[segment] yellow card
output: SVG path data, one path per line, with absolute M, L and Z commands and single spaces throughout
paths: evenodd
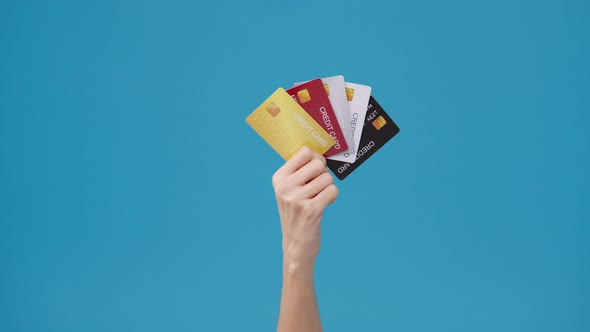
M 286 160 L 287 160 L 303 146 L 307 146 L 312 149 L 323 155 L 327 151 L 335 144 L 335 140 L 282 88 L 279 88 L 251 114 L 246 118 L 246 122 L 274 149 Z

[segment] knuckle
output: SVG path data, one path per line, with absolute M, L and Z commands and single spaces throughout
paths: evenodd
M 331 191 L 331 196 L 334 200 L 338 196 L 339 192 L 338 188 L 333 184 L 332 184 L 328 187 Z
M 298 213 L 307 209 L 307 205 L 305 201 L 299 198 L 295 195 L 289 195 L 286 199 L 286 203 L 290 206 L 292 210 Z
M 329 172 L 322 173 L 323 179 L 326 183 L 326 185 L 330 185 L 334 183 L 334 180 L 332 176 Z
M 282 201 L 290 205 L 297 205 L 300 200 L 299 198 L 300 194 L 298 186 L 293 185 L 292 181 L 289 181 L 290 178 L 288 177 L 280 183 L 278 185 L 275 189 L 276 196 Z
M 275 188 L 275 192 L 277 196 L 278 197 L 284 200 L 287 198 L 288 194 L 288 188 L 283 184 L 285 183 L 278 183 Z
M 326 161 L 324 156 L 318 152 L 316 151 L 312 151 L 312 154 L 314 159 L 318 159 L 325 163 L 325 161 Z
M 322 165 L 322 167 L 325 167 L 326 165 L 326 160 L 324 156 L 316 152 L 315 153 L 313 160 L 315 160 L 318 165 Z
M 313 154 L 313 150 L 310 148 L 306 146 L 303 146 L 300 150 L 300 154 L 301 154 L 305 157 L 309 156 Z
M 318 172 L 320 172 L 326 167 L 320 159 L 313 159 L 312 161 L 313 165 L 312 165 L 314 170 Z
M 294 196 L 289 194 L 284 194 L 282 198 L 285 203 L 292 205 L 294 205 L 295 201 Z
M 276 188 L 278 185 L 280 181 L 279 178 L 278 172 L 275 172 L 272 177 L 272 179 L 271 177 L 273 187 Z
M 308 211 L 315 211 L 321 209 L 321 202 L 320 202 L 316 199 L 311 199 L 306 202 L 306 206 Z

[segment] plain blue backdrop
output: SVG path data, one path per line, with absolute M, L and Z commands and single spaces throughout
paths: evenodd
M 401 133 L 345 181 L 339 182 L 340 196 L 323 219 L 323 242 L 316 273 L 317 290 L 325 331 L 590 331 L 590 3 L 586 1 L 431 1 L 413 1 L 250 1 L 246 2 L 200 1 L 3 1 L 0 7 L 0 331 L 270 331 L 275 330 L 281 286 L 281 231 L 270 179 L 283 160 L 245 124 L 245 117 L 278 87 L 311 78 L 343 74 L 348 81 L 371 85 L 375 96 L 401 128 Z

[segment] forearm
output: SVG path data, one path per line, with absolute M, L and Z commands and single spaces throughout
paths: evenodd
M 314 263 L 296 263 L 284 258 L 283 267 L 283 284 L 280 309 L 279 320 L 277 328 L 277 332 L 318 332 L 322 330 L 318 306 L 315 291 L 313 275 Z
M 320 154 L 304 146 L 273 175 L 272 181 L 277 200 L 283 238 L 282 244 L 283 254 L 283 283 L 277 332 L 321 332 L 322 329 L 314 284 L 314 263 L 319 251 L 321 239 L 321 229 L 320 225 L 323 212 L 326 206 L 334 202 L 338 194 L 338 190 L 333 183 L 333 179 L 326 167 L 326 159 Z

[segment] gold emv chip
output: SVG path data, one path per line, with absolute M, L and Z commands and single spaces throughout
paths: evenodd
M 383 116 L 380 116 L 372 122 L 373 126 L 378 130 L 380 130 L 387 122 Z
M 274 117 L 280 113 L 281 110 L 273 101 L 266 106 L 266 111 Z
M 328 84 L 323 84 L 325 91 L 328 96 L 330 95 L 329 86 Z
M 305 89 L 298 91 L 297 94 L 299 98 L 301 103 L 305 103 L 311 100 L 311 99 L 310 95 L 307 89 Z
M 348 88 L 347 86 L 346 90 L 346 94 L 347 98 L 348 101 L 352 101 L 353 99 L 354 93 L 354 89 L 352 88 Z

